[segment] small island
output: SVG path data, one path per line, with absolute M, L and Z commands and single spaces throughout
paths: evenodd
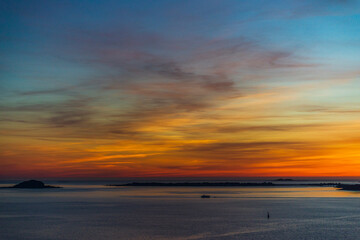
M 278 179 L 273 180 L 275 181 L 295 181 L 293 179 L 285 178 L 280 178 Z
M 340 184 L 335 187 L 338 188 L 340 190 L 356 191 L 360 191 L 360 184 Z
M 30 188 L 32 189 L 37 188 L 35 189 L 44 188 L 60 188 L 62 187 L 47 185 L 46 186 L 43 182 L 35 180 L 27 180 L 29 181 L 24 181 L 9 188 Z

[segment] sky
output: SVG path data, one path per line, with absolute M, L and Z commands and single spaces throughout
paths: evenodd
M 5 0 L 0 3 L 0 178 L 33 177 L 74 178 L 187 177 L 259 177 L 282 176 L 307 177 L 360 177 L 360 1 L 342 0 L 231 1 L 195 0 L 118 1 L 83 0 L 75 1 Z

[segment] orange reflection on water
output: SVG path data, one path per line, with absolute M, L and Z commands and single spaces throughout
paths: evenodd
M 203 194 L 208 194 L 215 198 L 324 198 L 330 198 L 337 197 L 335 198 L 360 197 L 360 192 L 339 190 L 333 187 L 255 187 L 134 187 L 131 186 L 127 187 L 113 187 L 113 194 L 125 197 L 159 197 L 182 198 L 198 198 Z

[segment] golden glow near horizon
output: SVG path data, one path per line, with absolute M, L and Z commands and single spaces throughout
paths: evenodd
M 55 3 L 49 3 L 45 11 L 44 6 L 34 5 L 32 10 L 25 10 L 16 3 L 8 3 L 6 14 L 9 38 L 2 39 L 3 50 L 1 86 L 0 178 L 25 177 L 213 177 L 312 176 L 337 177 L 360 176 L 360 49 L 359 8 L 347 3 L 334 2 L 325 6 L 311 1 L 291 1 L 273 8 L 273 4 L 265 5 L 266 11 L 259 10 L 256 4 L 226 1 L 216 6 L 205 1 L 196 2 L 190 9 L 201 9 L 193 12 L 188 8 L 177 1 L 159 6 L 162 10 L 143 2 L 130 7 L 127 2 L 115 3 L 129 12 L 120 18 L 111 5 L 89 2 L 85 8 L 74 5 L 59 10 Z M 177 8 L 178 14 L 191 15 L 185 18 L 163 13 Z M 61 11 L 70 12 L 68 20 L 61 17 Z M 147 13 L 140 16 L 136 13 L 140 7 Z M 24 32 L 34 32 L 26 38 Z

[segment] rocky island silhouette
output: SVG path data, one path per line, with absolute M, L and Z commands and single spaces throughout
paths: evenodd
M 335 187 L 338 188 L 340 190 L 356 191 L 360 191 L 360 184 L 340 184 Z
M 46 185 L 42 182 L 37 180 L 27 180 L 29 181 L 24 181 L 9 188 L 30 188 L 34 189 L 34 188 L 38 189 L 45 188 L 62 188 L 57 186 Z

